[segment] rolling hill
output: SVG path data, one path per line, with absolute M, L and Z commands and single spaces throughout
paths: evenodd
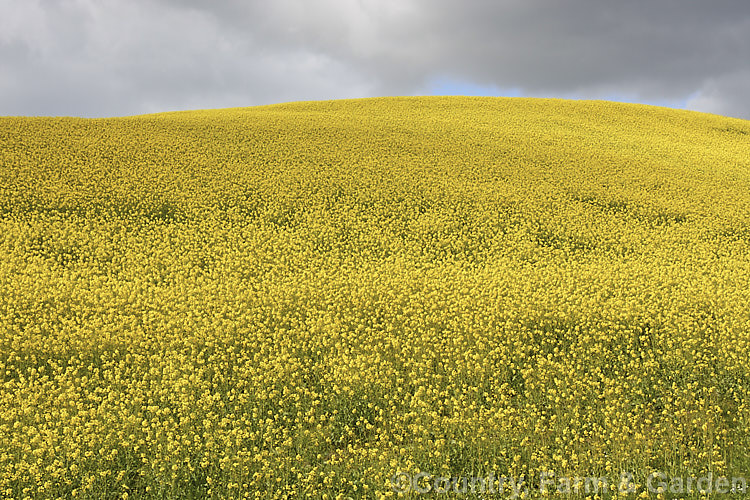
M 440 488 L 436 477 L 524 477 L 533 498 L 545 470 L 562 477 L 609 477 L 614 489 L 622 471 L 632 472 L 637 492 L 648 492 L 648 475 L 657 470 L 667 477 L 742 477 L 750 463 L 750 122 L 680 110 L 611 102 L 508 98 L 414 97 L 293 103 L 260 107 L 180 112 L 107 119 L 0 117 L 0 497 L 159 498 L 270 496 L 376 497 L 399 490 Z M 407 482 L 420 471 L 428 473 L 418 485 Z

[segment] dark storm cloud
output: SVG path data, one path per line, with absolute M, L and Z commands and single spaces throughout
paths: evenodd
M 588 98 L 613 98 L 687 106 L 693 109 L 750 118 L 750 101 L 744 96 L 750 85 L 750 2 L 727 0 L 696 2 L 681 0 L 508 0 L 504 1 L 392 0 L 289 0 L 261 1 L 129 0 L 0 0 L 0 114 L 65 114 L 85 116 L 121 115 L 165 110 L 251 105 L 296 100 L 430 93 L 432 81 L 452 81 L 490 88 L 516 89 L 525 95 Z
M 451 2 L 443 1 L 443 7 L 434 11 L 430 34 L 443 33 L 451 43 L 444 44 L 444 52 L 439 56 L 440 64 L 453 68 L 458 75 L 501 87 L 520 87 L 532 94 L 576 95 L 597 97 L 612 94 L 628 95 L 637 99 L 682 101 L 695 94 L 710 90 L 710 82 L 740 74 L 750 66 L 750 3 L 737 1 L 693 2 L 661 0 L 657 1 L 526 1 L 511 2 L 475 2 L 468 8 L 453 8 Z M 750 106 L 740 101 L 745 115 L 750 117 Z

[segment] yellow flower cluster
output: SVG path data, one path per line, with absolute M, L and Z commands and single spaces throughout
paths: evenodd
M 675 475 L 750 475 L 750 122 L 683 111 L 626 104 L 524 99 L 430 97 L 299 103 L 242 109 L 171 113 L 114 119 L 0 118 L 0 498 L 297 498 L 374 498 L 395 495 L 390 479 L 398 471 L 464 476 L 496 474 L 607 476 L 633 470 L 640 485 L 652 470 Z

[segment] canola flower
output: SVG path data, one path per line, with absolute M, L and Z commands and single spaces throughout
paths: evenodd
M 295 103 L 242 109 L 169 113 L 110 119 L 0 117 L 0 498 L 383 498 L 396 496 L 389 481 L 397 470 L 474 477 L 493 471 L 532 477 L 550 469 L 560 475 L 606 476 L 634 470 L 640 494 L 651 470 L 675 476 L 750 474 L 750 122 L 684 111 L 617 103 L 527 99 L 430 97 Z

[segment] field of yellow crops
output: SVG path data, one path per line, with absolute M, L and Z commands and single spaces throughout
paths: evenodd
M 536 478 L 547 470 L 562 476 L 614 476 L 632 470 L 637 495 L 649 496 L 645 478 L 655 470 L 674 477 L 750 475 L 750 122 L 678 110 L 626 104 L 533 99 L 429 97 L 297 103 L 240 109 L 170 113 L 110 119 L 0 117 L 0 498 L 376 498 L 397 494 L 396 473 L 473 477 L 483 475 Z

